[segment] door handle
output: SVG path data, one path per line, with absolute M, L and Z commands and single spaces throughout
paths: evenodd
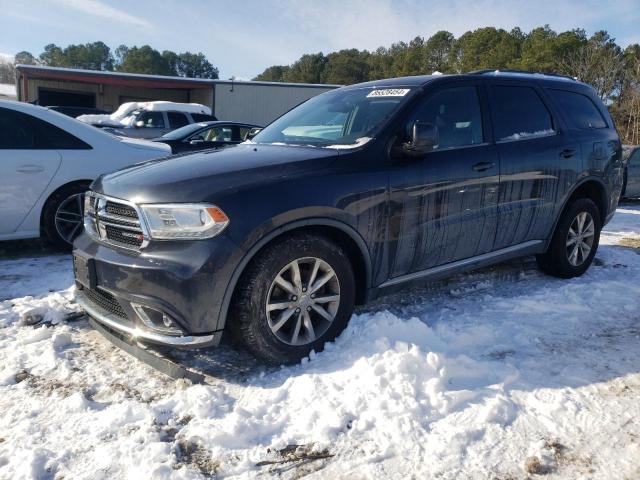
M 472 169 L 477 172 L 482 172 L 490 169 L 491 168 L 495 166 L 495 162 L 480 162 L 474 165 L 473 165 Z
M 17 166 L 16 171 L 20 173 L 38 173 L 44 171 L 44 167 L 43 167 L 39 165 L 22 165 L 18 167 Z
M 565 158 L 569 158 L 575 155 L 577 150 L 568 148 L 563 150 L 562 150 L 559 155 Z

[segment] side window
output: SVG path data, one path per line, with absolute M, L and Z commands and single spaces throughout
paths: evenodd
M 566 113 L 572 126 L 579 129 L 593 129 L 606 128 L 607 124 L 599 110 L 590 98 L 582 94 L 564 90 L 550 89 L 549 92 L 554 101 L 561 110 Z
M 191 116 L 194 121 L 195 122 L 216 121 L 217 119 L 215 116 L 197 113 L 191 113 Z
M 245 141 L 248 134 L 251 130 L 253 128 L 248 127 L 244 127 L 243 126 L 239 127 L 239 133 L 240 141 Z
M 196 139 L 200 139 L 197 137 L 202 137 L 204 141 L 213 142 L 227 142 L 232 141 L 232 129 L 229 127 L 213 127 L 200 133 L 190 140 Z
M 0 149 L 64 149 L 68 150 L 91 149 L 91 146 L 65 131 L 47 122 L 23 113 L 0 108 Z
M 430 123 L 438 127 L 439 143 L 435 149 L 444 149 L 468 146 L 483 143 L 483 137 L 481 108 L 476 87 L 470 86 L 468 87 L 456 87 L 440 91 L 432 95 L 420 104 L 410 117 L 406 127 L 406 132 L 409 136 L 414 122 Z
M 552 118 L 550 113 L 536 91 L 532 87 L 512 86 L 491 86 L 492 98 L 491 104 L 494 129 L 495 141 L 503 141 L 518 140 L 555 134 Z
M 36 138 L 36 142 L 37 148 L 44 149 L 76 150 L 83 149 L 91 149 L 92 147 L 83 141 L 63 130 L 49 123 L 34 117 L 31 117 L 33 127 Z
M 30 120 L 30 116 L 8 109 L 0 108 L 0 149 L 35 149 L 36 145 L 34 132 Z
M 189 121 L 185 114 L 178 112 L 167 112 L 168 120 L 171 128 L 176 129 L 189 124 Z
M 137 121 L 142 121 L 144 124 L 144 128 L 164 128 L 165 126 L 164 117 L 162 112 L 143 112 L 137 119 Z

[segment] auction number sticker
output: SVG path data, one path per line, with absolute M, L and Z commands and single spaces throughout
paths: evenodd
M 375 89 L 370 92 L 366 97 L 401 97 L 406 95 L 411 89 Z

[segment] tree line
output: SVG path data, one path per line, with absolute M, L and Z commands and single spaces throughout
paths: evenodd
M 622 49 L 606 31 L 598 31 L 589 37 L 582 28 L 558 33 L 546 25 L 526 33 L 517 27 L 510 31 L 489 27 L 469 31 L 457 38 L 450 32 L 440 31 L 428 38 L 419 36 L 408 42 L 400 42 L 371 51 L 354 49 L 346 49 L 326 54 L 320 52 L 303 55 L 290 65 L 275 65 L 267 68 L 253 80 L 284 82 L 349 84 L 378 79 L 402 76 L 430 74 L 434 72 L 459 73 L 485 69 L 508 69 L 561 74 L 573 77 L 592 85 L 608 106 L 626 143 L 640 144 L 640 45 L 634 44 Z
M 99 41 L 91 43 L 72 45 L 63 48 L 53 43 L 45 46 L 43 52 L 36 57 L 31 52 L 23 51 L 17 53 L 13 62 L 7 62 L 0 64 L 0 83 L 13 83 L 15 75 L 14 69 L 16 64 L 25 64 L 107 71 L 175 76 L 197 78 L 218 79 L 219 70 L 211 64 L 203 53 L 192 53 L 188 51 L 181 53 L 165 50 L 161 52 L 148 45 L 130 47 L 122 44 L 113 51 L 104 43 Z

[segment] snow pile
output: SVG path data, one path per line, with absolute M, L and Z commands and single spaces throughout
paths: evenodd
M 344 333 L 324 351 L 295 366 L 273 369 L 224 370 L 226 362 L 238 367 L 244 356 L 224 345 L 210 354 L 221 361 L 210 373 L 218 378 L 212 385 L 193 385 L 167 378 L 107 343 L 82 320 L 63 320 L 55 326 L 22 324 L 20 318 L 25 309 L 42 308 L 43 317 L 60 320 L 72 316 L 70 260 L 63 256 L 1 260 L 0 359 L 0 477 L 15 478 L 252 478 L 268 474 L 283 478 L 513 478 L 549 474 L 555 478 L 636 478 L 640 476 L 640 402 L 640 354 L 640 257 L 637 248 L 625 246 L 640 238 L 640 207 L 621 207 L 603 236 L 596 263 L 584 277 L 565 281 L 544 276 L 533 267 L 531 259 L 520 260 L 383 299 L 353 317 Z
M 77 120 L 90 124 L 117 127 L 130 126 L 133 117 L 131 114 L 136 111 L 142 110 L 147 111 L 176 111 L 188 113 L 198 113 L 211 115 L 211 110 L 209 107 L 195 103 L 183 103 L 164 101 L 153 101 L 151 102 L 127 102 L 123 104 L 114 112 L 110 114 L 89 114 L 77 116 Z
M 556 133 L 553 129 L 544 129 L 546 130 L 541 130 L 533 132 L 525 132 L 515 133 L 509 136 L 500 139 L 501 141 L 512 140 L 517 140 L 527 138 L 535 137 L 539 137 L 553 135 Z

